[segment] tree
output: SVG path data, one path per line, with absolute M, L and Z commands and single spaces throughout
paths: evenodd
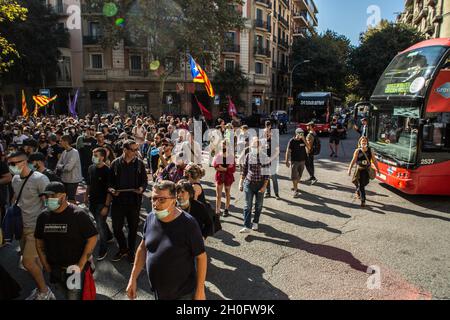
M 355 88 L 354 93 L 358 94 L 366 99 L 370 98 L 370 96 L 375 88 L 378 80 L 388 65 L 398 52 L 402 51 L 414 44 L 425 39 L 421 34 L 412 27 L 402 24 L 391 23 L 384 20 L 377 27 L 371 28 L 366 32 L 361 34 L 360 39 L 360 46 L 355 49 L 351 54 L 350 63 L 353 73 L 358 77 L 358 84 Z
M 173 61 L 173 65 L 185 57 L 186 52 L 190 54 L 204 67 L 210 62 L 216 63 L 218 54 L 225 41 L 225 32 L 243 27 L 243 20 L 236 6 L 243 5 L 243 0 L 221 0 L 209 1 L 187 0 L 124 0 L 107 3 L 102 0 L 87 0 L 88 6 L 95 10 L 101 10 L 105 13 L 100 21 L 102 33 L 102 46 L 107 47 L 114 47 L 124 40 L 146 49 L 148 56 L 148 62 L 162 62 L 156 74 L 160 81 L 160 104 L 162 100 L 165 82 L 176 67 L 167 68 L 166 60 Z M 116 23 L 118 18 L 123 18 L 125 23 L 121 24 Z
M 12 0 L 0 0 L 0 28 L 12 24 L 18 20 L 25 21 L 27 13 L 27 9 L 20 6 L 16 1 Z M 20 56 L 19 52 L 17 51 L 16 46 L 3 36 L 4 32 L 0 31 L 0 73 L 8 71 L 11 66 L 15 63 L 15 58 L 19 58 Z
M 58 47 L 68 47 L 69 35 L 66 30 L 57 28 L 58 16 L 54 13 L 50 7 L 43 5 L 41 0 L 16 1 L 27 10 L 28 15 L 26 20 L 13 22 L 15 23 L 0 26 L 0 34 L 7 34 L 9 39 L 14 43 L 21 57 L 15 62 L 20 62 L 9 68 L 9 72 L 2 74 L 2 80 L 11 83 L 19 83 L 30 86 L 37 86 L 44 82 L 55 81 L 57 64 L 59 56 Z
M 310 63 L 305 64 L 294 70 L 293 79 L 294 88 L 296 93 L 303 91 L 329 91 L 334 92 L 339 95 L 345 95 L 347 91 L 346 84 L 349 75 L 348 62 L 352 48 L 351 48 L 349 39 L 328 29 L 325 33 L 318 35 L 310 35 L 303 38 L 298 36 L 293 43 L 293 66 L 306 60 L 310 60 Z
M 245 74 L 240 66 L 238 66 L 234 69 L 217 70 L 215 74 L 214 80 L 216 91 L 220 95 L 220 99 L 222 107 L 225 107 L 228 103 L 227 97 L 230 96 L 237 107 L 245 108 L 245 102 L 241 100 L 240 94 L 248 87 L 249 82 Z

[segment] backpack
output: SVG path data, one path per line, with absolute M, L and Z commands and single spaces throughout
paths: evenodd
M 319 155 L 321 152 L 321 142 L 317 135 L 317 134 L 314 133 L 313 136 L 314 138 L 312 151 L 313 155 Z
M 203 205 L 206 209 L 213 223 L 213 229 L 211 234 L 208 234 L 208 236 L 212 236 L 219 231 L 223 229 L 222 228 L 220 220 L 220 216 L 215 213 L 215 211 L 209 203 L 202 203 Z

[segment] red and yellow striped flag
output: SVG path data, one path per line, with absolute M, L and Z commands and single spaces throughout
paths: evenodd
M 38 106 L 43 107 L 47 106 L 49 103 L 57 99 L 58 96 L 56 94 L 54 97 L 50 98 L 47 97 L 42 95 L 36 95 L 38 96 L 33 96 L 33 100 L 35 101 Z
M 29 116 L 28 108 L 27 106 L 24 90 L 22 90 L 22 116 L 26 118 L 30 117 Z
M 36 118 L 37 118 L 38 114 L 38 106 L 36 103 L 35 108 L 33 112 L 33 117 Z

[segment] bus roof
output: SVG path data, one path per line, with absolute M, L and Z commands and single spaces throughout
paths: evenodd
M 399 53 L 401 54 L 414 50 L 426 47 L 435 46 L 443 46 L 450 47 L 450 38 L 438 38 L 436 39 L 432 39 L 423 41 L 416 44 L 407 49 Z

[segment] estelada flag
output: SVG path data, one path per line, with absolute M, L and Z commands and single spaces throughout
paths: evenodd
M 29 117 L 28 107 L 27 106 L 24 90 L 22 90 L 22 116 L 26 118 Z
M 201 67 L 201 66 L 196 63 L 192 56 L 189 56 L 190 60 L 191 72 L 194 84 L 195 83 L 204 83 L 207 92 L 210 97 L 214 97 L 215 95 L 213 88 L 210 81 L 208 77 L 204 71 Z
M 232 96 L 228 96 L 229 101 L 228 112 L 230 117 L 233 117 L 237 115 L 237 110 L 235 104 L 232 102 L 231 97 Z
M 38 106 L 43 107 L 47 106 L 49 103 L 57 99 L 58 96 L 57 95 L 53 96 L 55 97 L 49 98 L 46 96 L 40 95 L 36 95 L 38 96 L 33 96 L 33 100 L 35 101 Z

